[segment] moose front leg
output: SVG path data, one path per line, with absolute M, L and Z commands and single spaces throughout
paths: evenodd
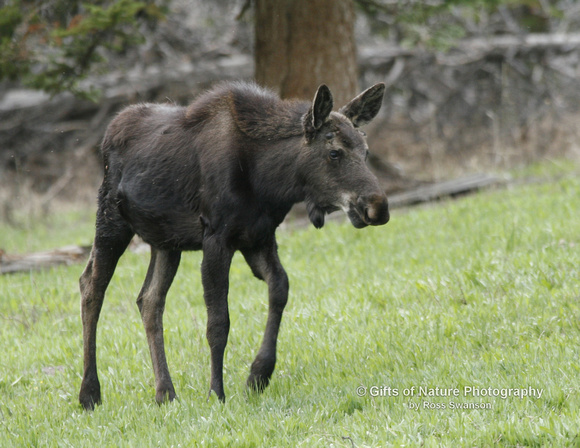
M 276 364 L 276 355 L 277 339 L 283 312 L 288 298 L 289 283 L 287 275 L 278 258 L 276 241 L 274 236 L 268 245 L 260 249 L 243 251 L 243 255 L 256 277 L 267 282 L 269 293 L 269 310 L 263 342 L 251 367 L 250 375 L 247 380 L 247 386 L 251 389 L 261 392 L 267 387 Z
M 212 235 L 203 239 L 202 281 L 204 290 L 204 297 L 208 315 L 206 336 L 210 347 L 211 357 L 211 380 L 208 401 L 213 390 L 220 401 L 225 402 L 225 396 L 223 384 L 223 359 L 228 337 L 230 323 L 227 299 L 229 284 L 229 271 L 233 252 L 225 247 L 222 241 Z

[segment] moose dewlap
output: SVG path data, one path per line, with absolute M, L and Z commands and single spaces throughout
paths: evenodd
M 89 261 L 80 279 L 84 353 L 84 372 L 79 399 L 84 408 L 93 409 L 101 400 L 96 358 L 96 330 L 105 292 L 119 259 L 136 233 L 151 245 L 151 260 L 137 303 L 145 328 L 155 376 L 157 403 L 176 398 L 165 355 L 162 320 L 166 296 L 179 265 L 182 250 L 203 250 L 202 280 L 208 316 L 207 337 L 211 353 L 211 390 L 221 401 L 225 400 L 222 371 L 224 353 L 229 333 L 228 294 L 228 275 L 233 253 L 241 251 L 254 275 L 268 283 L 269 309 L 263 342 L 253 363 L 247 382 L 249 388 L 260 391 L 268 385 L 275 366 L 277 337 L 288 294 L 288 279 L 278 257 L 275 230 L 295 203 L 305 201 L 310 221 L 318 228 L 323 227 L 326 214 L 342 208 L 356 228 L 387 223 L 389 216 L 387 198 L 365 162 L 369 150 L 364 135 L 357 129 L 372 120 L 380 110 L 386 86 L 377 83 L 334 113 L 331 91 L 324 85 L 320 86 L 312 102 L 284 101 L 268 91 L 248 83 L 225 83 L 202 95 L 188 107 L 163 104 L 142 104 L 127 107 L 109 125 L 102 144 L 104 179 L 99 191 L 95 238 Z

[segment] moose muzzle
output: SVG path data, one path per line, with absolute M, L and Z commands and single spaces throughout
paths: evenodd
M 386 224 L 389 220 L 390 216 L 388 206 L 388 201 L 385 194 L 371 194 L 373 195 L 359 197 L 354 203 L 350 203 L 347 214 L 352 224 L 355 228 L 362 228 L 371 225 L 377 226 Z

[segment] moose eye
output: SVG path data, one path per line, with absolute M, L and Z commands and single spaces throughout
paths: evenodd
M 326 134 L 325 133 L 325 137 L 327 140 L 331 140 L 334 136 L 334 133 L 330 132 Z
M 329 151 L 329 158 L 332 160 L 338 160 L 340 156 L 340 152 L 338 150 L 334 150 L 334 149 Z
M 362 131 L 363 130 L 358 130 L 359 133 L 364 137 L 366 137 L 367 136 L 366 132 Z

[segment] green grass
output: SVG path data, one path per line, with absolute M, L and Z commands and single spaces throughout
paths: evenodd
M 495 446 L 580 446 L 580 177 L 577 170 L 567 170 L 556 180 L 490 191 L 441 204 L 394 212 L 388 226 L 357 231 L 347 224 L 329 223 L 323 230 L 308 229 L 279 232 L 280 255 L 291 280 L 290 300 L 282 324 L 277 367 L 270 387 L 260 396 L 247 396 L 243 385 L 262 336 L 267 311 L 266 286 L 252 277 L 241 256 L 235 257 L 230 276 L 231 333 L 225 359 L 226 405 L 206 399 L 209 382 L 209 350 L 205 337 L 205 314 L 199 270 L 201 253 L 186 253 L 169 296 L 165 316 L 168 361 L 180 401 L 159 407 L 154 402 L 154 381 L 144 331 L 134 302 L 147 268 L 148 255 L 128 253 L 123 257 L 108 292 L 99 327 L 98 356 L 104 404 L 91 413 L 82 411 L 77 403 L 82 368 L 78 281 L 82 266 L 0 277 L 0 446 L 234 446 L 238 447 Z M 93 234 L 92 211 L 54 216 L 46 223 L 31 223 L 25 232 L 0 226 L 0 246 L 9 251 L 47 249 L 66 244 L 88 244 Z M 464 397 L 464 386 L 484 388 L 542 388 L 542 398 Z M 460 388 L 459 397 L 418 397 L 418 387 Z M 396 388 L 398 396 L 370 396 L 371 386 Z M 450 409 L 452 403 L 489 403 L 491 409 Z M 446 409 L 423 409 L 424 401 Z M 365 397 L 356 395 L 359 386 L 368 388 Z M 402 394 L 415 386 L 412 398 Z M 410 409 L 408 403 L 419 404 L 419 410 Z

